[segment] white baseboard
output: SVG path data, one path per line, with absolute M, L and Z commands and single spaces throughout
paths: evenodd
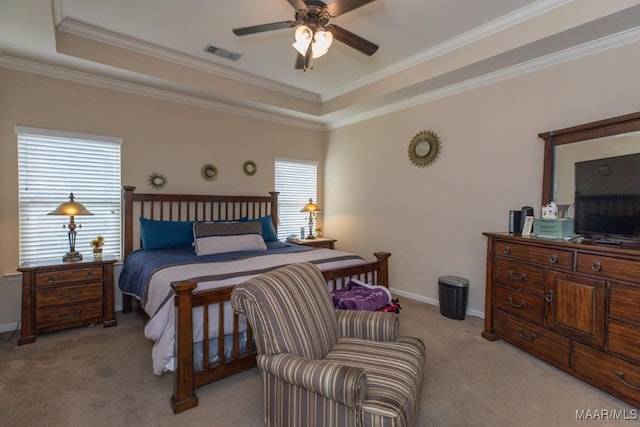
M 392 294 L 405 297 L 407 298 L 439 307 L 439 301 L 435 299 L 429 298 L 401 290 L 393 288 L 389 288 Z M 470 309 L 467 309 L 466 313 L 467 315 L 484 319 L 485 315 L 484 312 L 479 311 Z

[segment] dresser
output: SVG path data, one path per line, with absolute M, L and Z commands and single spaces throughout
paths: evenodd
M 502 339 L 579 378 L 635 406 L 640 406 L 640 249 L 605 245 L 546 240 L 498 233 L 483 233 L 488 239 L 485 321 L 483 337 L 490 340 Z
M 18 269 L 22 274 L 22 300 L 21 333 L 18 345 L 33 343 L 37 334 L 102 322 L 104 327 L 116 326 L 114 303 L 113 266 L 117 259 L 106 256 L 102 259 L 89 258 L 82 261 L 62 262 L 58 259 L 41 260 L 36 262 L 24 264 Z
M 322 238 L 319 237 L 314 239 L 308 239 L 300 240 L 295 244 L 306 246 L 321 248 L 331 249 L 335 249 L 335 245 L 336 239 Z

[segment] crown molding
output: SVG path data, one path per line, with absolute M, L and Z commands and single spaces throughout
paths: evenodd
M 640 26 L 625 31 L 574 47 L 551 54 L 474 78 L 397 102 L 350 117 L 343 120 L 335 120 L 328 124 L 328 129 L 335 129 L 424 104 L 501 81 L 557 65 L 631 43 L 640 42 Z
M 177 52 L 119 34 L 104 30 L 70 18 L 64 17 L 57 26 L 58 30 L 74 35 L 128 50 L 190 68 L 237 81 L 264 89 L 273 91 L 315 103 L 321 103 L 321 96 L 270 80 L 258 77 L 254 75 Z M 64 13 L 60 11 L 56 13 Z
M 203 98 L 176 93 L 171 91 L 105 77 L 48 64 L 41 63 L 6 55 L 0 55 L 0 67 L 6 68 L 97 87 L 114 90 L 147 97 L 223 112 L 245 117 L 273 122 L 289 126 L 318 131 L 325 131 L 327 126 L 316 118 L 299 113 L 275 113 L 264 111 L 264 107 L 257 105 L 240 106 L 221 101 L 211 100 Z M 296 114 L 300 117 L 292 117 Z
M 448 40 L 440 44 L 387 67 L 335 90 L 325 93 L 321 98 L 322 102 L 326 102 L 396 74 L 461 48 L 474 42 L 541 15 L 570 2 L 573 0 L 541 0 L 517 10 Z

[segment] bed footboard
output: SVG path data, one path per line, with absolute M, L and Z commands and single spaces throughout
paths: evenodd
M 176 317 L 176 368 L 174 374 L 174 391 L 170 401 L 174 413 L 182 412 L 198 405 L 198 399 L 195 393 L 195 388 L 254 367 L 256 363 L 252 337 L 250 328 L 246 327 L 246 349 L 241 349 L 241 335 L 240 320 L 237 314 L 233 314 L 232 350 L 230 359 L 226 357 L 224 349 L 224 339 L 217 339 L 217 348 L 210 348 L 210 341 L 203 338 L 202 353 L 203 365 L 201 370 L 196 372 L 194 367 L 193 308 L 203 307 L 203 337 L 209 337 L 209 329 L 208 306 L 218 304 L 218 337 L 224 337 L 225 325 L 224 311 L 231 309 L 229 302 L 233 286 L 200 292 L 193 292 L 197 285 L 191 280 L 171 283 L 175 293 L 174 301 L 177 310 Z M 392 255 L 387 252 L 375 252 L 376 260 L 353 266 L 323 271 L 329 289 L 339 289 L 353 278 L 388 287 L 388 258 Z M 209 365 L 211 351 L 217 351 L 218 363 Z

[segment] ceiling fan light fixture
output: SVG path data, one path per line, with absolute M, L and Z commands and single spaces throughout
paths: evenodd
M 296 28 L 295 34 L 295 41 L 292 45 L 303 57 L 306 53 L 310 43 L 312 42 L 314 36 L 313 32 L 310 28 L 305 25 L 301 25 Z
M 322 56 L 328 52 L 328 49 L 331 45 L 333 40 L 333 36 L 330 31 L 320 30 L 315 33 L 312 46 L 312 54 L 313 58 L 318 58 Z

